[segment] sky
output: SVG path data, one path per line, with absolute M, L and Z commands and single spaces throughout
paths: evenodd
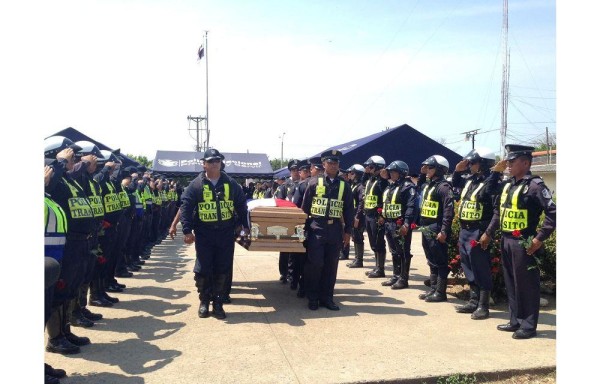
M 192 151 L 196 146 L 196 124 L 186 117 L 206 116 L 206 65 L 208 60 L 209 145 L 225 152 L 265 152 L 271 159 L 281 157 L 282 139 L 284 158 L 304 158 L 336 145 L 406 123 L 464 156 L 471 148 L 471 141 L 466 141 L 464 132 L 478 129 L 475 145 L 488 147 L 500 153 L 502 46 L 502 1 L 437 0 L 365 1 L 161 1 L 79 0 L 75 1 L 21 2 L 11 7 L 12 14 L 5 14 L 7 35 L 20 30 L 19 36 L 8 43 L 27 60 L 14 63 L 18 75 L 6 79 L 25 102 L 17 106 L 17 117 L 33 119 L 42 139 L 70 126 L 112 148 L 119 148 L 126 153 L 154 158 L 157 150 Z M 520 0 L 509 2 L 510 89 L 507 142 L 537 143 L 556 132 L 556 7 L 554 1 Z M 207 56 L 199 61 L 196 54 L 205 37 L 208 30 Z M 25 25 L 11 15 L 25 15 Z

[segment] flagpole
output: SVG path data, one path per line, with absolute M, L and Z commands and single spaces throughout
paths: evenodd
M 209 141 L 210 134 L 209 127 L 209 118 L 208 97 L 208 51 L 207 38 L 208 30 L 205 30 L 205 40 L 204 45 L 205 49 L 206 67 L 206 122 L 206 132 L 207 137 L 206 142 L 206 149 L 210 148 Z

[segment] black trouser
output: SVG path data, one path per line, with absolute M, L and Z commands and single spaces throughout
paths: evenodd
M 117 234 L 117 243 L 115 249 L 115 273 L 122 273 L 127 272 L 127 266 L 131 261 L 127 259 L 125 250 L 127 242 L 131 229 L 132 217 L 127 213 L 122 216 L 122 217 L 119 223 Z
M 327 224 L 327 220 L 313 220 L 308 231 L 307 246 L 307 257 L 304 269 L 304 275 L 306 295 L 309 300 L 332 300 L 337 276 L 337 272 L 339 260 L 339 254 L 342 246 L 343 238 L 343 230 L 341 221 L 337 219 L 335 220 L 330 220 L 331 224 Z
M 194 230 L 195 237 L 196 261 L 194 269 L 196 284 L 198 290 L 201 295 L 211 292 L 216 296 L 225 294 L 228 276 L 232 273 L 235 242 L 235 233 L 233 225 L 229 227 L 213 228 L 206 226 Z
M 145 248 L 151 246 L 151 239 L 152 217 L 152 212 L 145 211 L 142 224 L 142 229 L 140 235 L 139 248 L 138 253 L 142 254 Z
M 99 236 L 99 241 L 102 252 L 102 254 L 106 260 L 106 263 L 97 266 L 98 268 L 98 276 L 105 281 L 111 281 L 114 277 L 114 268 L 116 264 L 115 259 L 116 247 L 118 235 L 117 230 L 117 222 L 104 230 L 104 235 Z
M 159 240 L 161 219 L 161 206 L 158 206 L 153 208 L 152 219 L 152 226 L 150 240 L 151 242 L 155 242 Z
M 279 262 L 278 264 L 280 276 L 282 276 L 286 279 L 290 274 L 288 270 L 289 266 L 290 253 L 286 252 L 280 252 L 279 255 Z
M 304 268 L 307 258 L 307 253 L 305 252 L 300 253 L 294 252 L 295 253 L 290 253 L 290 257 L 292 266 L 291 269 L 292 281 L 299 284 L 300 288 L 304 288 Z
M 143 249 L 143 245 L 141 240 L 141 236 L 143 227 L 143 216 L 138 216 L 136 215 L 132 221 L 131 225 L 131 229 L 127 241 L 125 249 L 126 254 L 130 256 L 133 260 L 137 260 L 141 255 Z
M 383 225 L 379 226 L 377 215 L 367 215 L 365 221 L 367 234 L 369 240 L 369 244 L 371 248 L 374 252 L 385 252 L 386 250 L 385 233 Z
M 59 279 L 61 266 L 59 262 L 55 259 L 51 257 L 44 257 L 44 284 L 45 288 L 44 301 L 44 306 L 45 324 L 46 324 L 51 314 L 52 306 L 52 302 L 56 283 Z
M 448 262 L 448 241 L 450 241 L 449 237 L 447 238 L 445 243 L 440 243 L 436 237 L 439 232 L 440 226 L 437 222 L 432 224 L 422 226 L 424 229 L 422 233 L 422 244 L 430 269 L 430 273 L 446 279 L 449 273 Z
M 504 234 L 501 240 L 502 259 L 504 279 L 507 292 L 509 307 L 510 323 L 514 325 L 519 324 L 521 329 L 528 330 L 536 330 L 539 316 L 540 292 L 540 272 L 538 268 L 528 268 L 535 265 L 535 261 L 534 257 L 526 254 L 526 250 L 519 242 L 519 240 L 514 238 L 510 235 Z
M 478 243 L 475 247 L 470 246 L 472 240 L 478 241 L 484 232 L 477 228 L 468 229 L 462 227 L 459 233 L 459 240 L 458 245 L 461 258 L 461 265 L 467 280 L 470 284 L 475 284 L 483 290 L 488 291 L 492 291 L 491 258 L 491 247 L 484 251 Z
M 68 232 L 62 261 L 61 259 L 61 268 L 59 280 L 62 280 L 60 288 L 55 289 L 53 301 L 56 306 L 61 305 L 78 296 L 79 288 L 84 281 L 86 271 L 89 261 L 89 235 L 85 234 L 69 233 Z

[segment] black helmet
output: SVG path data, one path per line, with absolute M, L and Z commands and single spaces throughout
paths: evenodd
M 75 144 L 82 148 L 81 149 L 81 150 L 76 153 L 76 157 L 80 158 L 87 155 L 93 155 L 97 157 L 98 158 L 103 157 L 103 156 L 98 147 L 93 143 L 89 141 L 79 141 L 75 143 Z
M 399 173 L 401 177 L 405 177 L 409 174 L 409 169 L 408 165 L 404 162 L 399 160 L 396 160 L 389 164 L 386 168 L 386 170 L 391 171 L 395 171 Z
M 375 155 L 368 158 L 363 165 L 365 166 L 363 167 L 372 166 L 376 169 L 381 169 L 385 167 L 385 161 L 383 157 L 376 155 Z
M 462 159 L 467 160 L 471 163 L 480 163 L 480 170 L 487 170 L 491 168 L 495 163 L 495 155 L 493 151 L 487 148 L 482 147 L 478 148 L 474 148 Z
M 358 176 L 362 176 L 364 172 L 364 168 L 362 165 L 358 164 L 355 164 L 346 170 L 349 172 L 352 172 L 358 175 Z
M 448 173 L 449 168 L 449 164 L 446 158 L 440 155 L 434 155 L 429 157 L 424 161 L 423 161 L 422 165 L 433 166 L 435 166 L 436 170 L 436 175 L 441 176 L 446 175 L 444 174 Z
M 113 152 L 106 150 L 101 150 L 101 157 L 98 157 L 97 162 L 101 164 L 104 164 L 108 162 L 121 163 L 121 162 L 118 158 Z
M 78 145 L 74 144 L 72 140 L 62 136 L 54 136 L 44 139 L 44 158 L 55 158 L 58 153 L 67 148 L 71 148 L 76 153 L 81 149 Z

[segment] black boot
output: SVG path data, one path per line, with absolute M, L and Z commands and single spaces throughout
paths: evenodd
M 92 321 L 97 321 L 102 319 L 104 315 L 91 312 L 90 310 L 85 307 L 82 307 L 81 309 L 81 313 L 82 313 L 84 317 Z
M 226 281 L 228 276 L 224 274 L 219 275 L 215 275 L 214 284 L 214 291 L 215 293 L 213 303 L 213 309 L 212 313 L 215 318 L 220 319 L 225 319 L 226 315 L 223 306 L 223 300 L 225 289 Z
M 457 307 L 456 310 L 457 313 L 472 313 L 478 308 L 480 289 L 476 284 L 472 283 L 470 286 L 470 297 L 468 302 L 464 305 Z
M 410 266 L 411 262 L 411 258 L 400 258 L 400 276 L 397 282 L 391 286 L 392 290 L 408 288 L 409 284 L 408 285 Z
M 382 286 L 391 286 L 393 285 L 399 280 L 401 272 L 400 267 L 400 263 L 399 256 L 397 255 L 392 254 L 393 272 L 393 276 L 389 279 L 381 283 Z
M 61 318 L 61 322 L 63 333 L 68 341 L 77 346 L 81 346 L 86 345 L 91 343 L 90 339 L 86 337 L 81 337 L 77 336 L 72 333 L 70 324 L 68 321 L 68 317 L 67 313 L 68 309 L 65 305 L 63 308 L 63 317 Z
M 437 282 L 436 291 L 431 295 L 426 298 L 425 299 L 426 302 L 442 302 L 447 301 L 446 289 L 447 287 L 447 278 L 442 277 L 438 275 Z
M 207 276 L 196 273 L 194 277 L 197 290 L 199 294 L 200 304 L 198 311 L 198 316 L 201 318 L 205 318 L 210 315 L 209 310 L 210 299 L 211 301 L 210 295 L 207 290 L 207 280 L 208 282 Z
M 364 247 L 364 243 L 354 243 L 355 257 L 355 258 L 352 262 L 345 264 L 350 268 L 362 268 L 363 266 Z
M 420 298 L 418 299 L 424 300 L 435 293 L 436 291 L 436 287 L 438 276 L 437 274 L 430 274 L 430 283 L 431 281 L 430 289 L 428 292 L 420 294 L 418 297 Z
M 484 290 L 480 290 L 479 304 L 476 310 L 472 313 L 471 318 L 475 320 L 480 320 L 489 318 L 489 305 L 490 291 Z
M 102 293 L 104 289 L 103 286 L 103 278 L 94 278 L 90 284 L 90 294 L 89 298 L 88 305 L 92 306 L 107 307 L 112 307 L 113 303 L 105 299 Z
M 385 251 L 377 251 L 375 252 L 376 264 L 377 264 L 376 269 L 368 273 L 367 276 L 370 278 L 378 278 L 385 277 L 385 273 L 384 269 L 385 261 L 386 254 Z
M 64 354 L 75 354 L 80 352 L 80 348 L 67 340 L 63 332 L 62 319 L 63 314 L 61 305 L 52 309 L 52 312 L 48 321 L 46 324 L 46 328 L 49 338 L 46 347 L 46 351 L 48 352 Z
M 80 327 L 88 328 L 93 326 L 94 322 L 88 319 L 82 314 L 81 309 L 79 305 L 79 299 L 75 298 L 69 302 L 68 313 L 68 320 L 73 326 Z

